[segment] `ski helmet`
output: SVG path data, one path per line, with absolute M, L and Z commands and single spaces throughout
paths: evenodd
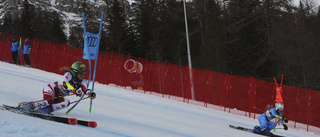
M 86 68 L 84 64 L 81 62 L 76 62 L 72 64 L 71 69 L 71 73 L 73 77 L 77 77 L 77 74 L 84 74 L 86 72 Z
M 283 111 L 284 107 L 285 106 L 281 103 L 277 102 L 275 105 L 275 109 L 278 110 Z
M 29 40 L 27 39 L 25 39 L 25 42 L 29 42 Z

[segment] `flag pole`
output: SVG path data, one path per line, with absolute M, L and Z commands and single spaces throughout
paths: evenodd
M 194 99 L 195 99 L 194 90 L 193 78 L 192 69 L 191 53 L 190 52 L 189 36 L 188 29 L 187 17 L 186 10 L 186 3 L 185 1 L 187 0 L 183 0 L 184 8 L 185 25 L 186 35 L 187 42 L 188 58 L 189 70 L 190 82 L 191 94 L 191 98 Z

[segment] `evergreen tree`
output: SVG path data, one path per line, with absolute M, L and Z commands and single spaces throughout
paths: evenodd
M 33 5 L 29 4 L 28 0 L 24 0 L 24 4 L 22 13 L 21 20 L 19 30 L 21 30 L 21 34 L 24 36 L 29 37 L 34 37 L 35 35 L 35 25 L 36 19 L 35 21 L 36 16 L 35 12 L 34 7 Z
M 133 26 L 128 26 L 127 31 L 128 34 L 126 35 L 127 37 L 125 41 L 125 50 L 127 54 L 131 56 L 140 57 L 144 58 L 143 54 L 140 53 L 142 53 L 139 46 L 136 36 L 137 34 L 136 35 L 135 27 Z
M 201 1 L 194 1 L 193 3 L 195 6 L 194 13 L 189 13 L 191 17 L 194 16 L 196 17 L 197 25 L 195 31 L 195 33 L 191 36 L 196 38 L 193 39 L 194 43 L 199 47 L 197 52 L 193 52 L 195 56 L 193 58 L 194 62 L 194 66 L 205 69 L 210 68 L 217 71 L 222 71 L 221 67 L 224 64 L 221 59 L 224 55 L 224 50 L 220 48 L 222 44 L 224 36 L 222 18 L 222 11 L 218 2 L 210 0 L 203 0 Z
M 246 75 L 255 75 L 255 71 L 256 67 L 260 64 L 259 60 L 267 54 L 264 49 L 268 47 L 263 46 L 265 41 L 266 41 L 265 36 L 265 31 L 261 31 L 256 28 L 261 28 L 265 25 L 264 22 L 261 22 L 262 15 L 260 11 L 260 1 L 258 0 L 247 1 L 231 0 L 228 4 L 228 11 L 224 11 L 228 13 L 225 20 L 228 35 L 224 46 L 228 47 L 226 52 L 229 62 L 227 62 L 227 66 L 229 70 L 229 73 L 232 72 L 235 74 Z
M 70 31 L 70 36 L 69 36 L 67 44 L 73 47 L 83 48 L 84 43 L 83 36 L 83 27 L 80 25 L 74 25 Z
M 54 10 L 51 14 L 52 19 L 50 24 L 52 25 L 51 36 L 52 36 L 52 40 L 54 41 L 63 43 L 66 42 L 66 36 L 64 32 L 62 31 L 65 29 L 62 21 L 59 14 L 55 11 Z
M 141 52 L 142 52 L 141 56 L 146 57 L 150 59 L 155 59 L 153 55 L 152 55 L 150 51 L 152 50 L 151 47 L 151 42 L 153 39 L 153 34 L 152 29 L 156 29 L 155 23 L 156 25 L 156 20 L 157 16 L 155 16 L 155 5 L 154 1 L 146 0 L 137 0 L 138 7 L 139 7 L 137 11 L 137 38 Z
M 80 16 L 82 17 L 82 13 L 86 14 L 85 15 L 85 19 L 86 31 L 91 33 L 95 34 L 99 33 L 99 29 L 100 23 L 97 19 L 97 17 L 95 13 L 95 9 L 93 9 L 87 5 L 88 1 L 89 0 L 84 0 L 81 2 L 81 6 L 80 10 L 81 12 Z M 101 16 L 98 16 L 98 20 L 100 17 Z
M 319 78 L 319 72 L 316 68 L 319 61 L 319 38 L 315 36 L 320 34 L 316 31 L 319 25 L 317 21 L 316 22 L 317 15 L 313 9 L 313 5 L 309 4 L 310 0 L 304 0 L 306 1 L 301 1 L 299 6 L 294 15 L 294 22 L 292 22 L 290 26 L 292 27 L 292 33 L 289 33 L 290 37 L 290 42 L 292 43 L 282 46 L 284 53 L 284 58 L 287 67 L 292 68 L 296 68 L 293 70 L 285 69 L 285 74 L 289 77 L 288 82 L 291 85 L 297 86 L 300 85 L 304 88 L 319 88 L 318 84 L 316 84 L 318 80 L 314 80 Z
M 99 29 L 100 22 L 95 18 L 94 9 L 92 9 L 87 5 L 88 1 L 86 0 L 82 0 L 80 5 L 79 10 L 81 13 L 79 16 L 82 17 L 82 13 L 84 13 L 85 15 L 85 19 L 86 31 L 91 33 L 93 34 L 97 34 L 99 30 Z M 84 31 L 82 26 L 83 26 L 82 22 L 83 22 L 81 19 L 81 24 L 73 24 L 71 28 L 70 29 L 70 35 L 67 42 L 69 45 L 81 48 L 83 48 L 84 43 L 83 36 Z
M 108 41 L 107 45 L 109 45 L 113 51 L 122 54 L 127 54 L 129 53 L 128 49 L 133 45 L 127 45 L 128 43 L 128 38 L 129 34 L 128 30 L 128 26 L 126 22 L 126 18 L 125 16 L 123 7 L 120 4 L 118 0 L 114 0 L 112 3 L 112 5 L 109 12 L 108 13 L 108 21 L 110 25 L 107 26 L 108 32 L 109 30 L 108 37 Z
M 0 25 L 0 32 L 10 34 L 14 34 L 14 30 L 11 16 L 7 13 L 6 14 L 4 17 L 3 22 L 4 20 L 3 24 Z
M 42 10 L 41 11 L 41 7 L 38 7 L 37 12 L 36 21 L 34 27 L 35 25 L 35 35 L 34 37 L 38 39 L 47 40 L 52 40 L 51 37 L 52 39 L 51 35 L 52 31 L 50 30 L 52 30 L 52 26 L 49 21 L 51 14 L 49 12 Z
M 161 2 L 159 8 L 156 10 L 159 17 L 159 19 L 157 23 L 157 30 L 154 31 L 158 33 L 158 34 L 155 38 L 153 43 L 155 43 L 152 48 L 158 49 L 154 51 L 157 56 L 157 60 L 159 61 L 178 64 L 187 64 L 187 58 L 186 37 L 184 21 L 183 4 L 182 2 L 167 0 Z
M 65 42 L 66 42 L 66 37 L 63 31 L 64 29 L 64 27 L 61 18 L 60 20 L 60 15 L 55 11 L 50 12 L 50 11 L 41 10 L 41 7 L 38 8 L 37 13 L 35 25 L 35 37 L 39 39 L 46 40 L 48 40 L 62 43 Z

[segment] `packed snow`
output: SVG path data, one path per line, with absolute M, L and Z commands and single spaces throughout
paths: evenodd
M 7 137 L 89 137 L 175 137 L 255 137 L 259 135 L 229 128 L 229 124 L 252 128 L 259 123 L 256 119 L 240 116 L 217 110 L 162 97 L 155 94 L 143 94 L 143 92 L 129 90 L 113 85 L 106 85 L 95 82 L 95 91 L 97 94 L 97 98 L 93 100 L 93 106 L 91 115 L 89 112 L 89 99 L 81 101 L 67 116 L 65 113 L 71 106 L 60 111 L 54 112 L 54 115 L 66 117 L 73 117 L 84 120 L 96 121 L 98 125 L 96 128 L 92 128 L 79 125 L 69 125 L 18 114 L 7 111 L 0 110 L 0 137 Z M 24 67 L 8 63 L 0 62 L 0 104 L 5 104 L 15 106 L 20 102 L 42 100 L 42 88 L 51 82 L 59 80 L 62 76 L 57 74 L 47 72 L 37 69 Z M 276 130 L 275 134 L 291 137 L 316 137 L 317 135 L 300 130 L 295 130 L 289 127 L 289 131 L 280 130 Z M 75 101 L 79 97 L 67 97 L 71 101 Z

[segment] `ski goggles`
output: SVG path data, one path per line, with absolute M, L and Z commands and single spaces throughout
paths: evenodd
M 79 71 L 78 73 L 79 75 L 83 75 L 87 72 L 85 71 Z

